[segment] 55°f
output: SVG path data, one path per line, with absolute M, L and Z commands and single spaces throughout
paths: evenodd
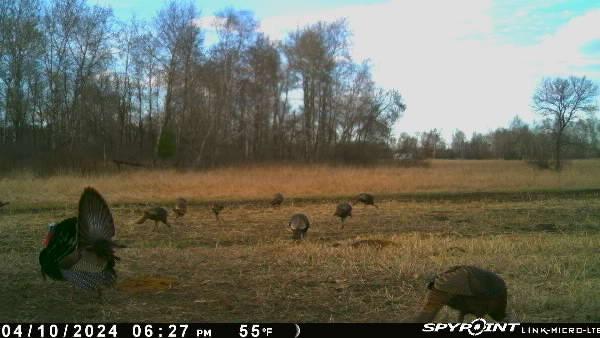
M 261 334 L 261 333 L 268 337 L 272 332 L 272 328 L 270 327 L 262 327 L 261 329 L 260 325 L 255 324 L 250 326 L 245 324 L 241 324 L 240 327 L 239 334 L 241 338 L 245 338 L 249 336 L 256 338 L 262 335 Z

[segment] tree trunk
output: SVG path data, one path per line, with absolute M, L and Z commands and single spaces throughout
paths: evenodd
M 562 131 L 559 131 L 557 134 L 556 144 L 555 147 L 555 161 L 556 159 L 555 168 L 558 171 L 562 170 L 561 169 L 561 145 Z

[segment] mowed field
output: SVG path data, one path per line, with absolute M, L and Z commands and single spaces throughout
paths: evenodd
M 567 322 L 600 322 L 600 161 L 574 161 L 561 173 L 535 170 L 518 161 L 433 161 L 431 168 L 369 168 L 272 166 L 214 170 L 205 172 L 148 171 L 86 177 L 67 175 L 41 179 L 23 173 L 0 178 L 0 199 L 12 202 L 0 211 L 0 259 L 4 265 L 0 278 L 0 321 L 157 321 L 238 322 L 242 321 L 339 322 L 409 322 L 421 308 L 429 278 L 455 264 L 473 264 L 496 271 L 506 280 L 509 291 L 509 314 L 518 321 Z M 119 281 L 114 289 L 106 291 L 101 301 L 92 293 L 76 289 L 64 282 L 42 281 L 38 259 L 47 224 L 76 214 L 77 200 L 84 186 L 95 186 L 109 202 L 117 225 L 117 240 L 128 247 L 117 252 L 121 259 L 117 266 Z M 168 207 L 180 196 L 192 201 L 186 216 L 153 233 L 153 222 L 134 224 L 144 208 L 153 204 Z M 379 208 L 357 205 L 342 231 L 339 220 L 332 216 L 336 204 L 363 190 L 378 196 Z M 293 242 L 286 226 L 291 214 L 304 211 L 312 221 L 307 238 L 301 242 Z M 216 222 L 208 207 L 212 200 L 224 201 L 223 222 Z M 267 201 L 278 190 L 288 197 L 281 208 L 272 209 Z M 436 320 L 456 320 L 456 313 L 445 309 Z

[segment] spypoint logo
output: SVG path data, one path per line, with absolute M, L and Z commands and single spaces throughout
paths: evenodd
M 469 334 L 476 336 L 482 333 L 485 329 L 487 323 L 486 322 L 483 318 L 478 318 L 471 322 L 471 326 L 468 330 Z
M 514 332 L 519 323 L 487 323 L 485 319 L 481 318 L 477 318 L 470 323 L 428 323 L 424 324 L 423 332 L 439 332 L 447 330 L 450 332 L 467 332 L 473 336 L 477 336 L 485 332 Z

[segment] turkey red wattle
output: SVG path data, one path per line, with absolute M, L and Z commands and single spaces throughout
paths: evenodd
M 46 236 L 42 243 L 43 243 L 44 247 L 48 247 L 49 243 L 50 243 L 54 235 L 54 234 L 51 230 Z
M 43 243 L 44 247 L 47 247 L 53 238 L 55 233 L 56 223 L 51 223 L 49 224 L 48 225 L 48 232 L 45 238 L 42 243 Z

